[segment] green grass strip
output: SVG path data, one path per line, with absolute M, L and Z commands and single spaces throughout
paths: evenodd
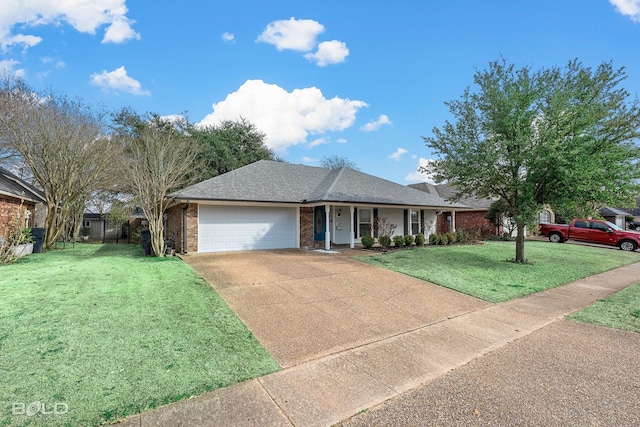
M 516 264 L 510 261 L 515 255 L 515 242 L 488 242 L 472 245 L 431 246 L 379 255 L 356 257 L 360 261 L 395 271 L 455 290 L 491 302 L 498 303 L 555 287 L 599 273 L 636 262 L 640 262 L 640 254 L 585 246 L 534 241 L 527 241 L 525 245 L 525 256 L 532 263 L 526 264 Z
M 640 284 L 637 284 L 612 295 L 604 300 L 600 300 L 592 305 L 571 315 L 567 318 L 577 321 L 613 328 L 637 332 L 640 332 Z
M 138 245 L 82 245 L 76 244 L 75 249 L 55 250 L 26 257 L 12 264 L 0 267 L 0 425 L 97 425 L 279 370 L 279 366 L 210 286 L 178 258 L 144 258 Z M 68 404 L 68 413 L 59 415 L 38 413 L 31 417 L 11 414 L 16 402 L 28 405 L 33 402 L 43 402 L 48 413 L 56 402 Z

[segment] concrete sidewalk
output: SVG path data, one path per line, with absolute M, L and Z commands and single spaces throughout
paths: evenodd
M 130 417 L 119 425 L 134 426 L 200 426 L 242 426 L 267 425 L 326 426 L 334 424 L 419 386 L 471 361 L 535 331 L 544 338 L 544 327 L 581 308 L 640 281 L 640 262 L 556 288 L 505 303 L 487 306 L 354 348 L 302 363 L 269 375 Z

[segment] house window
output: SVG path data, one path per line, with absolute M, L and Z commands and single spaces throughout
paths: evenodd
M 410 215 L 411 219 L 411 233 L 412 235 L 416 235 L 420 232 L 419 227 L 419 211 L 416 211 L 412 210 Z
M 541 223 L 550 223 L 552 222 L 551 217 L 551 212 L 547 210 L 543 210 L 543 211 L 539 213 L 538 222 Z
M 90 221 L 85 221 L 87 220 L 83 221 L 83 226 L 86 227 L 90 227 Z
M 359 223 L 359 237 L 362 237 L 366 235 L 371 235 L 372 223 L 372 211 L 369 209 L 358 209 Z

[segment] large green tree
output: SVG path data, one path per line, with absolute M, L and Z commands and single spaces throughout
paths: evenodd
M 638 193 L 639 164 L 640 152 L 636 144 L 640 133 L 640 110 L 637 99 L 633 99 L 621 86 L 626 74 L 624 69 L 614 69 L 611 63 L 605 62 L 595 68 L 587 67 L 577 60 L 571 61 L 565 66 L 533 70 L 528 67 L 518 69 L 504 59 L 489 64 L 489 69 L 475 72 L 474 79 L 475 87 L 466 89 L 460 99 L 445 103 L 455 120 L 433 129 L 432 136 L 422 138 L 438 159 L 423 170 L 432 173 L 437 181 L 447 181 L 458 189 L 457 198 L 468 196 L 497 198 L 504 202 L 506 211 L 516 222 L 517 230 L 515 262 L 526 262 L 524 251 L 524 226 L 533 223 L 536 213 L 547 203 L 566 217 L 570 215 L 588 215 L 603 205 L 625 205 Z
M 230 120 L 221 121 L 218 125 L 211 125 L 204 127 L 193 126 L 189 131 L 192 136 L 199 140 L 202 145 L 202 150 L 200 157 L 202 169 L 198 172 L 201 179 L 207 179 L 233 170 L 260 160 L 278 160 L 273 151 L 265 143 L 266 138 L 265 134 L 259 131 L 255 125 L 243 118 L 234 121 Z

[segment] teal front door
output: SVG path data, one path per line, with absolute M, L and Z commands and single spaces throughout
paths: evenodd
M 326 225 L 326 221 L 325 206 L 318 206 L 314 208 L 314 241 L 324 241 L 325 239 Z

